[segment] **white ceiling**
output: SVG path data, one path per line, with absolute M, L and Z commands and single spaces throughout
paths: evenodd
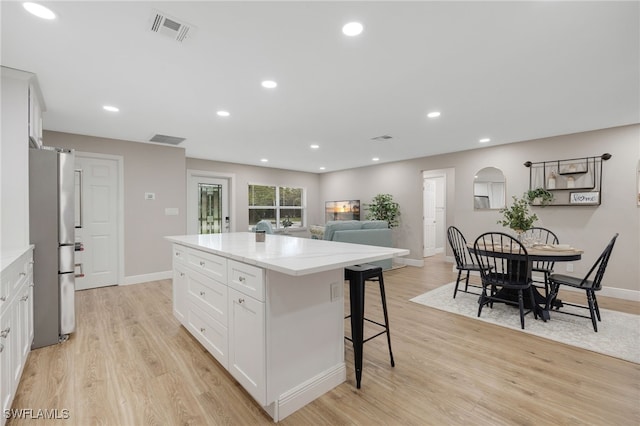
M 45 97 L 44 129 L 143 142 L 158 134 L 185 137 L 186 156 L 319 173 L 322 165 L 329 171 L 370 165 L 374 156 L 385 162 L 478 148 L 480 137 L 491 137 L 489 146 L 640 122 L 640 2 L 310 2 L 153 2 L 41 1 L 58 15 L 56 20 L 46 22 L 27 13 L 18 2 L 1 1 L 2 65 L 36 73 Z M 148 30 L 153 8 L 198 28 L 183 44 Z M 342 25 L 351 20 L 361 21 L 366 29 L 359 37 L 348 38 L 341 33 Z M 262 79 L 276 80 L 280 86 L 270 91 L 259 86 Z M 104 104 L 119 106 L 119 114 L 102 111 Z M 441 118 L 428 119 L 427 112 L 441 110 Z M 224 119 L 215 114 L 219 108 L 232 114 Z M 388 141 L 371 141 L 379 135 L 392 135 Z M 316 151 L 308 148 L 313 142 L 321 146 Z

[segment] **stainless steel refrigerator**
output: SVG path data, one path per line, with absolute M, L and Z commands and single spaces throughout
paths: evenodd
M 67 339 L 69 334 L 75 331 L 75 210 L 74 151 L 46 147 L 42 149 L 29 149 L 29 184 L 30 242 L 35 245 L 33 277 L 34 287 L 33 299 L 34 307 L 34 339 L 32 345 L 33 349 L 58 343 Z

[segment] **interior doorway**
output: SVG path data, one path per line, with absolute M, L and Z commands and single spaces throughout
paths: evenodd
M 83 248 L 75 253 L 76 290 L 81 290 L 120 284 L 124 280 L 123 225 L 122 157 L 95 153 L 76 152 L 75 161 L 75 240 Z
M 187 233 L 192 234 L 207 234 L 224 233 L 232 231 L 233 220 L 230 214 L 230 208 L 232 180 L 232 176 L 213 172 L 188 170 L 187 185 Z
M 439 253 L 445 253 L 446 237 L 446 206 L 447 170 L 423 171 L 423 257 L 429 257 Z

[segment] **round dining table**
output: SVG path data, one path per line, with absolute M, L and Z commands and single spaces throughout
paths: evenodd
M 580 260 L 583 253 L 580 249 L 574 248 L 568 245 L 552 245 L 534 244 L 532 247 L 525 247 L 527 252 L 529 265 L 526 269 L 531 279 L 532 263 L 537 261 L 548 262 L 566 262 Z M 556 299 L 556 293 L 551 292 L 545 296 L 541 295 L 534 285 L 534 299 L 531 308 L 536 309 L 536 313 L 545 321 L 550 319 L 551 302 L 561 305 L 561 301 Z M 501 247 L 491 246 L 493 250 L 476 250 L 471 242 L 467 244 L 470 252 L 480 256 L 485 255 L 507 259 L 510 261 L 521 262 L 525 259 L 523 253 L 514 253 L 503 251 Z M 544 303 L 543 308 L 540 303 Z M 524 268 L 519 270 L 525 270 Z

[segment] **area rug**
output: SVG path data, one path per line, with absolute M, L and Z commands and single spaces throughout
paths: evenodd
M 640 364 L 640 316 L 610 310 L 600 309 L 602 321 L 598 323 L 598 333 L 594 332 L 590 319 L 566 315 L 552 311 L 550 321 L 534 320 L 532 313 L 525 316 L 525 330 L 521 330 L 517 307 L 495 302 L 493 309 L 487 307 L 483 308 L 481 318 L 477 318 L 478 304 L 478 295 L 458 291 L 457 296 L 453 300 L 453 282 L 410 299 L 413 302 L 448 312 L 518 330 L 545 338 Z M 565 306 L 561 310 L 584 314 L 588 314 L 588 310 Z M 472 289 L 479 293 L 480 289 Z

